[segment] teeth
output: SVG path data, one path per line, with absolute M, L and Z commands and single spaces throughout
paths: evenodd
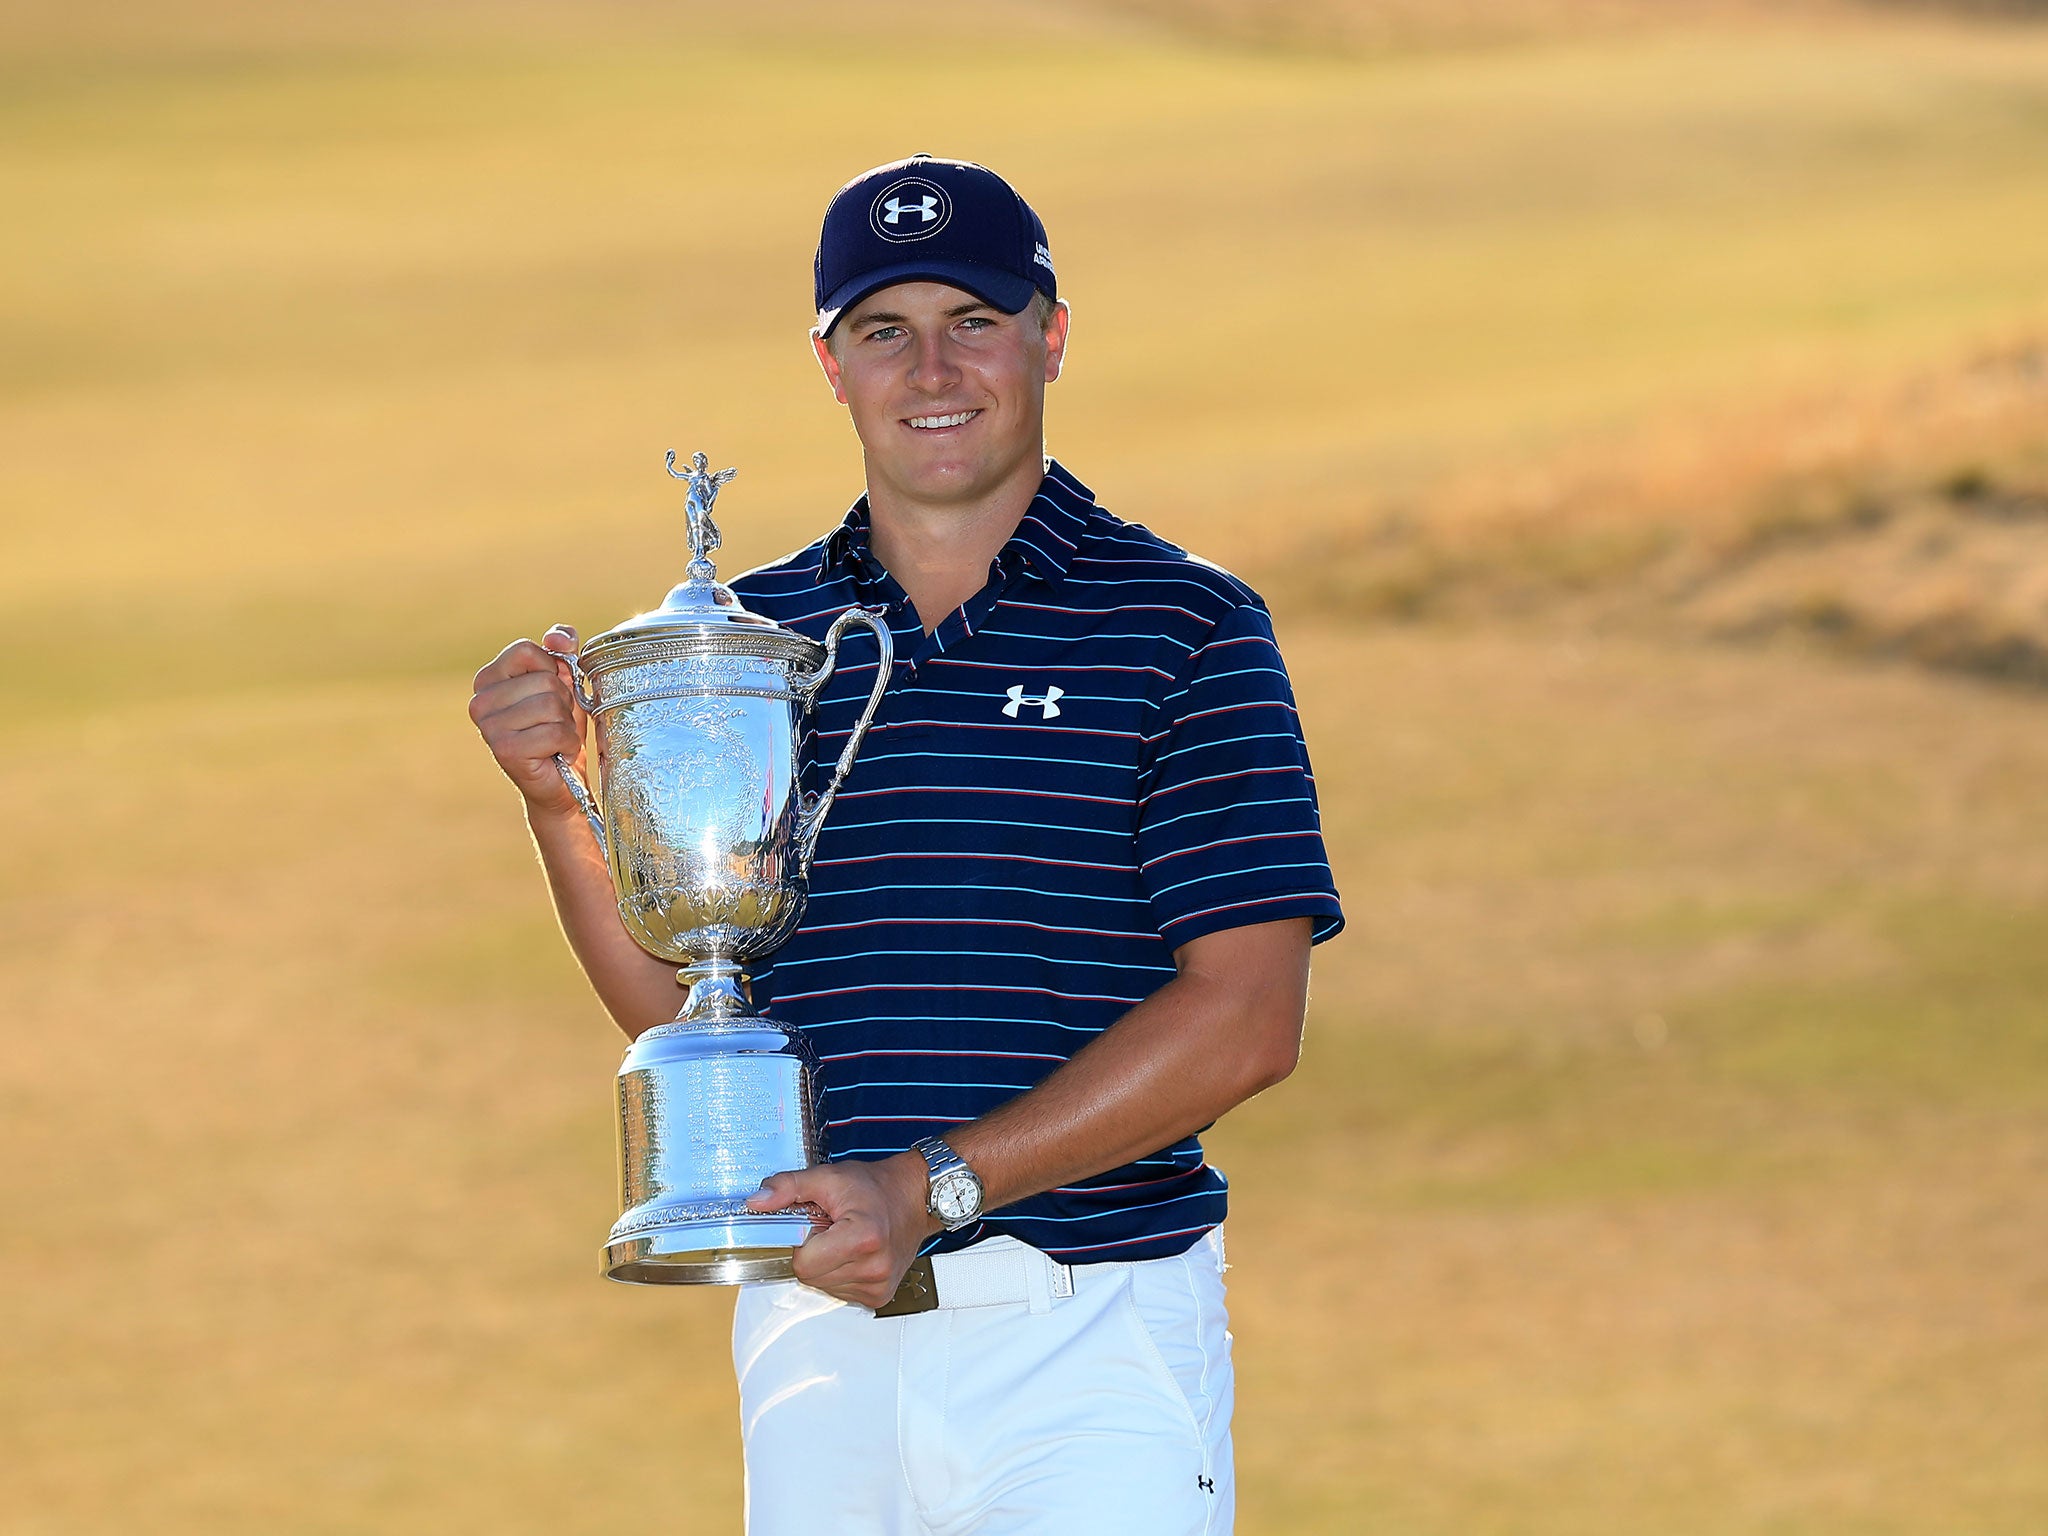
M 975 409 L 951 415 L 910 418 L 910 423 L 914 428 L 933 429 L 960 425 L 965 423 L 978 413 Z

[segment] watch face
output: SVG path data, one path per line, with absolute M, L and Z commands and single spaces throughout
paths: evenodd
M 978 1180 L 969 1172 L 954 1171 L 931 1181 L 931 1208 L 940 1220 L 948 1224 L 964 1222 L 979 1211 L 981 1192 Z

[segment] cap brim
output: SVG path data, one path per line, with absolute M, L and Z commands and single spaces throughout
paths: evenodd
M 828 297 L 818 329 L 820 335 L 829 335 L 847 309 L 881 288 L 908 281 L 934 281 L 961 288 L 1006 313 L 1015 314 L 1025 309 L 1038 289 L 1030 279 L 972 263 L 938 260 L 934 261 L 908 261 L 869 271 L 846 283 Z

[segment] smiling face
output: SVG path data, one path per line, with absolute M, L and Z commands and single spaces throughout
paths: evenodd
M 861 299 L 840 321 L 831 344 L 813 335 L 818 357 L 838 400 L 847 406 L 864 449 L 870 496 L 927 507 L 981 505 L 1028 480 L 1027 497 L 1042 475 L 1044 389 L 1059 374 L 1067 331 L 1067 308 L 1060 304 L 1043 330 L 1031 308 L 1009 315 L 957 287 L 920 280 L 891 286 Z

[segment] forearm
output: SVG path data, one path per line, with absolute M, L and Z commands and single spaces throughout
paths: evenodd
M 1297 920 L 1217 935 L 1183 960 L 1181 972 L 1035 1087 L 945 1137 L 983 1180 L 988 1210 L 1104 1172 L 1171 1146 L 1290 1073 L 1297 1059 L 1307 980 L 1307 921 Z
M 1177 977 L 1138 1004 L 1041 1083 L 978 1119 L 947 1132 L 945 1138 L 983 1181 L 986 1211 L 1124 1165 L 1182 1139 L 1291 1071 L 1298 1055 L 1308 974 L 1309 922 L 1290 919 L 1207 935 L 1176 950 Z M 775 1173 L 749 1201 L 754 1210 L 772 1210 L 809 1200 L 825 1212 L 829 1225 L 798 1248 L 793 1261 L 797 1278 L 843 1300 L 878 1308 L 894 1294 L 920 1242 L 940 1229 L 927 1207 L 927 1165 L 912 1151 L 876 1161 L 850 1161 Z
M 527 820 L 545 872 L 558 921 L 571 948 L 602 1004 L 630 1038 L 673 1017 L 683 1002 L 674 966 L 638 947 L 618 917 L 616 892 L 601 849 L 584 817 L 573 809 L 564 814 L 528 804 Z

